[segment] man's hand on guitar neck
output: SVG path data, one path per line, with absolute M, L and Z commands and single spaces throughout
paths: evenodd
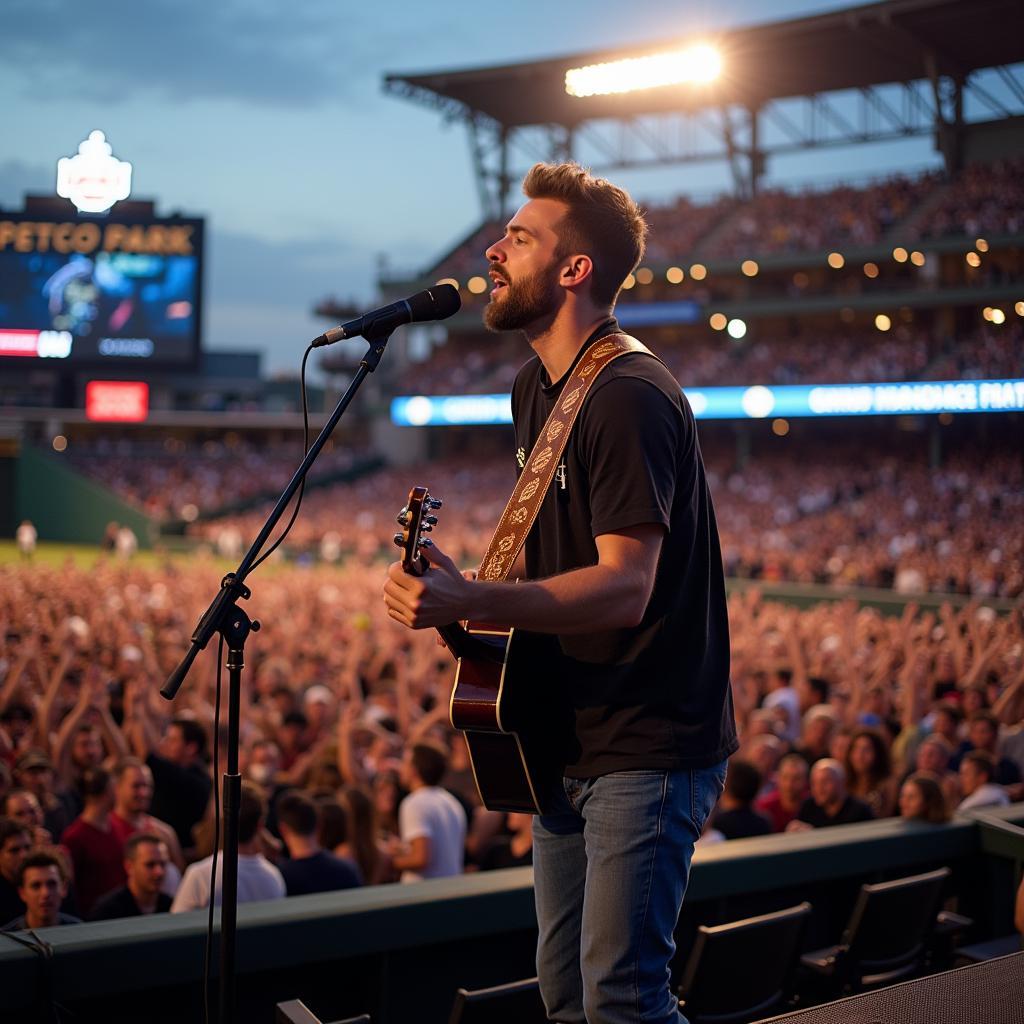
M 400 561 L 389 566 L 388 579 L 384 588 L 384 599 L 390 617 L 412 628 L 424 628 L 448 625 L 466 616 L 460 612 L 470 604 L 475 572 L 461 573 L 447 555 L 435 545 L 423 548 L 421 552 L 430 562 L 429 570 L 420 576 L 406 574 Z
M 448 556 L 435 545 L 423 550 L 431 568 L 421 576 L 407 575 L 399 561 L 390 566 L 383 596 L 390 617 L 411 628 L 442 627 L 465 619 L 495 623 L 543 633 L 585 633 L 632 627 L 641 622 L 652 592 L 664 533 L 661 525 L 647 524 L 596 537 L 598 563 L 549 578 L 515 584 L 468 581 Z

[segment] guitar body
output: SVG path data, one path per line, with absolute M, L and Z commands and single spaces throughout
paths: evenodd
M 561 747 L 557 737 L 571 735 L 571 714 L 566 719 L 563 704 L 554 697 L 560 692 L 558 673 L 559 658 L 550 638 L 486 623 L 468 623 L 465 627 L 454 623 L 437 630 L 458 662 L 449 708 L 451 724 L 465 734 L 473 772 L 482 801 L 489 810 L 537 814 L 548 812 L 560 786 L 563 766 L 557 757 Z M 412 575 L 422 575 L 429 568 L 419 549 L 431 542 L 421 534 L 430 531 L 438 519 L 429 513 L 442 507 L 440 500 L 431 497 L 425 487 L 414 487 L 397 520 L 404 530 L 393 538 L 404 551 L 403 568 Z
M 538 657 L 539 638 L 524 632 L 489 624 L 469 623 L 464 631 L 473 649 L 467 652 L 466 641 L 447 628 L 441 633 L 459 658 L 450 704 L 451 725 L 464 732 L 476 783 L 484 805 L 491 810 L 537 814 L 548 812 L 561 778 L 561 766 L 556 758 L 555 721 L 544 717 L 552 705 L 550 697 L 556 681 L 545 682 L 544 661 Z M 543 690 L 548 689 L 548 698 L 544 700 Z

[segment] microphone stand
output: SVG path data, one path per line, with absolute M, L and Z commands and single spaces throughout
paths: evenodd
M 236 570 L 223 578 L 219 592 L 199 621 L 192 636 L 190 649 L 159 691 L 166 700 L 173 700 L 199 652 L 204 650 L 215 634 L 221 634 L 228 648 L 227 665 L 229 678 L 227 767 L 222 786 L 224 830 L 222 888 L 219 1024 L 236 1024 L 235 958 L 237 911 L 237 881 L 241 779 L 238 768 L 241 674 L 244 667 L 244 645 L 249 633 L 260 629 L 260 623 L 250 619 L 236 601 L 249 598 L 251 594 L 245 580 L 261 550 L 366 376 L 376 369 L 393 328 L 366 336 L 368 347 L 354 378 L 288 484 L 260 532 Z M 210 900 L 215 897 L 211 886 Z

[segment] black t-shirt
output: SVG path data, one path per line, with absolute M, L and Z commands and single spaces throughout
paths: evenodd
M 352 862 L 327 851 L 320 851 L 314 855 L 298 859 L 291 859 L 280 862 L 278 866 L 285 881 L 287 895 L 294 896 L 344 889 L 360 886 L 362 882 L 358 867 Z
M 771 834 L 773 830 L 771 821 L 765 816 L 750 808 L 737 808 L 730 810 L 720 810 L 715 812 L 710 823 L 711 827 L 721 832 L 726 839 L 738 839 Z
M 150 814 L 167 823 L 174 829 L 183 850 L 191 849 L 195 844 L 191 834 L 193 826 L 201 820 L 205 812 L 212 788 L 212 780 L 205 770 L 197 764 L 183 767 L 156 754 L 150 754 L 145 761 L 153 774 L 154 790 Z
M 642 352 L 613 360 L 593 384 L 575 424 L 553 482 L 525 544 L 527 577 L 535 580 L 598 563 L 596 536 L 648 523 L 666 527 L 652 597 L 638 627 L 538 639 L 534 665 L 567 704 L 572 734 L 561 737 L 567 777 L 590 778 L 620 770 L 702 768 L 721 762 L 737 749 L 729 675 L 729 639 L 723 567 L 717 528 L 692 413 L 677 381 L 660 361 Z M 525 460 L 559 396 L 568 373 L 552 385 L 536 356 L 519 371 L 513 388 L 512 406 L 519 463 Z M 589 337 L 577 357 L 597 338 L 620 330 L 611 317 Z
M 131 892 L 127 886 L 121 886 L 104 896 L 96 903 L 90 916 L 91 921 L 107 920 L 126 917 L 143 916 Z M 157 895 L 156 913 L 169 913 L 172 903 L 172 897 L 162 892 Z
M 836 815 L 829 817 L 821 807 L 810 797 L 805 800 L 797 814 L 797 819 L 818 828 L 873 820 L 874 816 L 869 806 L 856 798 L 848 795 Z

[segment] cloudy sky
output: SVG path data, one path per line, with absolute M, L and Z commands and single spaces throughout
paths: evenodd
M 159 212 L 179 211 L 208 217 L 209 241 L 204 335 L 211 348 L 261 349 L 269 372 L 295 369 L 306 341 L 326 326 L 309 313 L 316 300 L 332 294 L 372 306 L 379 258 L 398 268 L 420 268 L 478 223 L 480 215 L 465 132 L 429 110 L 381 93 L 383 74 L 510 62 L 671 37 L 773 19 L 848 6 L 848 0 L 691 0 L 683 5 L 656 0 L 591 0 L 586 4 L 554 4 L 547 0 L 508 0 L 504 3 L 355 3 L 350 0 L 103 0 L 90 4 L 65 0 L 5 0 L 0 15 L 0 85 L 6 130 L 0 143 L 0 205 L 17 209 L 25 192 L 52 193 L 57 158 L 72 154 L 91 129 L 104 130 L 118 157 L 133 162 L 133 196 L 157 199 Z M 925 141 L 892 145 L 881 156 L 831 153 L 772 168 L 775 178 L 801 180 L 919 165 L 934 160 Z M 615 175 L 644 199 L 681 191 L 707 195 L 729 188 L 726 167 L 708 165 L 661 175 Z

